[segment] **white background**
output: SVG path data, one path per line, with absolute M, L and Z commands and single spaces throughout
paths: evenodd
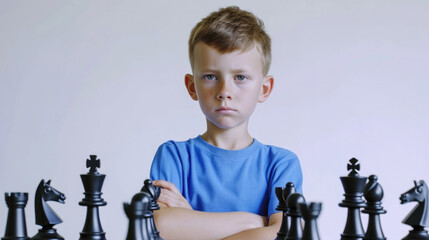
M 65 222 L 56 228 L 66 239 L 77 239 L 84 223 L 86 208 L 77 204 L 83 197 L 83 188 L 79 175 L 87 172 L 85 162 L 90 154 L 97 154 L 101 160 L 101 172 L 107 174 L 102 195 L 109 205 L 100 208 L 101 221 L 108 239 L 125 239 L 128 222 L 122 208 L 141 187 L 149 172 L 151 161 L 158 146 L 169 139 L 184 140 L 205 132 L 205 121 L 197 103 L 188 98 L 183 82 L 184 74 L 190 72 L 187 51 L 187 40 L 192 27 L 202 18 L 220 7 L 236 4 L 262 18 L 272 39 L 273 62 L 270 73 L 275 76 L 275 88 L 269 100 L 258 106 L 250 121 L 250 130 L 253 136 L 262 142 L 290 149 L 300 157 L 304 175 L 304 191 L 307 201 L 323 201 L 323 210 L 318 222 L 322 239 L 338 239 L 344 228 L 347 210 L 339 207 L 343 192 L 339 177 L 347 174 L 346 165 L 351 157 L 359 158 L 361 165 L 361 175 L 377 174 L 385 192 L 383 204 L 388 213 L 381 217 L 385 235 L 390 239 L 401 239 L 411 228 L 400 223 L 415 204 L 399 205 L 399 195 L 413 186 L 413 180 L 429 180 L 429 73 L 429 1 L 379 0 L 364 1 L 350 0 L 236 1 L 24 1 L 0 0 L 0 192 L 29 192 L 30 198 L 26 208 L 28 234 L 33 237 L 39 227 L 34 224 L 34 192 L 41 179 L 52 179 L 52 185 L 66 194 L 66 204 L 49 203 Z M 8 208 L 0 196 L 0 235 L 3 236 Z M 367 216 L 363 214 L 362 219 L 366 230 Z

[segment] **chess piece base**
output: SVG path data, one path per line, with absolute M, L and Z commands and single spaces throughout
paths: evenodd
M 82 233 L 81 231 L 79 240 L 106 240 L 105 235 L 105 233 L 104 232 L 100 233 Z
M 401 239 L 403 240 L 429 240 L 429 235 L 427 231 L 422 227 L 415 227 L 414 229 L 409 231 L 409 234 L 405 237 Z
M 33 237 L 32 236 L 31 240 L 48 240 L 46 239 L 53 240 L 64 240 L 64 238 L 60 235 L 57 233 L 55 228 L 47 229 L 42 229 L 44 228 L 40 229 L 39 229 L 37 234 Z
M 3 237 L 0 239 L 5 240 L 30 240 L 30 238 L 28 237 Z
M 363 240 L 364 235 L 360 236 L 362 237 L 354 235 L 353 236 L 349 236 L 345 234 L 341 234 L 341 238 L 339 239 L 344 240 Z

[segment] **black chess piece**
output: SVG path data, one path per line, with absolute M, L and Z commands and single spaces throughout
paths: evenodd
M 345 199 L 338 205 L 341 207 L 348 207 L 348 212 L 346 225 L 342 234 L 341 235 L 341 240 L 362 240 L 365 234 L 362 224 L 360 212 L 360 208 L 367 206 L 362 198 L 363 192 L 368 177 L 363 177 L 359 176 L 357 170 L 360 170 L 360 164 L 357 164 L 358 160 L 353 158 L 348 162 L 352 163 L 347 165 L 347 170 L 352 170 L 347 176 L 340 177 L 345 193 Z
M 102 228 L 100 221 L 99 214 L 99 207 L 107 204 L 101 196 L 101 189 L 105 178 L 105 174 L 100 174 L 97 170 L 100 166 L 100 161 L 96 155 L 90 155 L 90 161 L 88 158 L 86 162 L 86 167 L 91 169 L 87 174 L 81 174 L 81 179 L 84 186 L 85 192 L 84 191 L 85 196 L 79 204 L 79 205 L 83 206 L 87 206 L 87 213 L 84 226 L 82 231 L 80 234 L 80 240 L 105 240 L 105 233 Z
M 132 199 L 131 204 L 124 203 L 124 209 L 126 214 L 129 219 L 129 226 L 127 234 L 126 240 L 152 240 L 154 235 L 153 230 L 150 224 L 150 219 L 153 219 L 153 215 L 150 210 L 151 201 L 150 197 L 147 193 L 143 192 L 138 192 L 140 193 L 135 194 Z
M 286 213 L 288 209 L 286 203 L 286 202 L 283 198 L 283 188 L 281 187 L 276 187 L 275 190 L 276 197 L 278 198 L 279 202 L 278 206 L 277 206 L 276 210 L 281 211 L 282 211 L 282 223 L 280 228 L 278 232 L 277 233 L 277 237 L 273 240 L 284 240 L 287 234 L 289 227 L 289 220 L 287 215 L 286 214 Z
M 38 186 L 36 190 L 35 199 L 35 212 L 36 224 L 42 226 L 42 227 L 35 236 L 30 239 L 35 240 L 43 240 L 47 239 L 52 240 L 65 240 L 62 236 L 58 234 L 56 230 L 53 226 L 62 222 L 58 215 L 54 212 L 47 203 L 47 201 L 55 201 L 64 204 L 65 197 L 63 193 L 60 192 L 54 188 L 50 185 L 51 181 L 46 182 L 42 179 Z
M 142 187 L 141 192 L 147 193 L 151 200 L 149 209 L 150 209 L 152 216 L 154 210 L 159 210 L 160 208 L 159 204 L 157 203 L 157 199 L 158 199 L 161 193 L 161 187 L 157 186 L 154 186 L 151 180 L 147 178 L 144 182 L 144 186 Z M 148 219 L 151 229 L 151 239 L 156 240 L 163 240 L 160 236 L 159 232 L 156 227 L 153 217 L 148 218 Z
M 274 240 L 285 240 L 286 237 L 290 226 L 291 221 L 289 216 L 288 215 L 289 208 L 286 201 L 290 194 L 295 193 L 296 191 L 293 183 L 292 182 L 288 182 L 285 188 L 277 187 L 275 188 L 276 194 L 277 197 L 279 201 L 279 205 L 277 206 L 276 210 L 281 211 L 283 212 L 282 223 L 279 231 L 277 234 L 277 238 Z
M 14 192 L 12 193 L 5 193 L 5 200 L 8 207 L 9 208 L 7 220 L 5 234 L 2 240 L 26 240 L 31 239 L 27 235 L 26 221 L 25 217 L 25 213 L 24 209 L 27 203 L 28 199 L 28 193 L 20 192 Z
M 384 240 L 386 239 L 383 233 L 380 220 L 380 214 L 385 214 L 386 212 L 381 205 L 381 201 L 383 197 L 384 193 L 382 187 L 377 181 L 378 179 L 376 175 L 369 176 L 369 180 L 364 189 L 364 196 L 367 202 L 367 205 L 363 211 L 361 212 L 369 214 L 367 230 L 363 240 Z
M 302 240 L 320 240 L 319 232 L 318 230 L 317 219 L 320 214 L 322 205 L 322 203 L 311 202 L 310 204 L 304 203 L 300 203 L 299 206 L 300 209 L 305 223 Z
M 291 193 L 287 199 L 287 204 L 289 208 L 288 214 L 291 218 L 291 224 L 289 230 L 285 239 L 288 240 L 301 240 L 303 236 L 303 231 L 301 219 L 302 215 L 300 210 L 299 208 L 299 204 L 304 203 L 305 203 L 305 199 L 304 198 L 300 193 Z
M 410 230 L 408 235 L 403 238 L 403 240 L 429 240 L 429 235 L 425 228 L 429 226 L 429 215 L 428 211 L 429 207 L 429 190 L 427 184 L 422 180 L 418 183 L 414 181 L 415 186 L 408 191 L 404 193 L 400 196 L 401 204 L 403 204 L 414 201 L 417 201 L 418 203 L 411 211 L 402 222 L 403 223 L 412 226 L 414 230 Z

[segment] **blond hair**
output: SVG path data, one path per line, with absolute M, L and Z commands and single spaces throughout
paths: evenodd
M 263 67 L 262 71 L 264 75 L 267 75 L 271 61 L 271 40 L 267 33 L 264 30 L 264 22 L 250 12 L 242 10 L 236 6 L 232 6 L 230 7 L 222 8 L 203 19 L 192 29 L 189 41 L 189 56 L 192 70 L 194 66 L 194 50 L 197 43 L 201 41 L 210 46 L 215 48 L 222 53 L 227 53 L 238 50 L 247 51 L 256 45 L 256 46 L 261 55 Z

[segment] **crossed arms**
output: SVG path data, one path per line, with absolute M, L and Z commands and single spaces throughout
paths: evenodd
M 193 210 L 187 201 L 181 194 L 174 184 L 161 180 L 153 181 L 154 186 L 162 186 L 161 194 L 158 200 L 161 209 L 154 212 L 156 225 L 162 237 L 166 240 L 177 240 L 184 239 L 188 240 L 199 239 L 197 240 L 206 239 L 208 240 L 215 239 L 236 240 L 243 239 L 249 240 L 254 239 L 274 239 L 280 227 L 282 219 L 282 213 L 275 213 L 271 215 L 269 219 L 249 212 L 230 212 L 216 213 L 197 211 Z

